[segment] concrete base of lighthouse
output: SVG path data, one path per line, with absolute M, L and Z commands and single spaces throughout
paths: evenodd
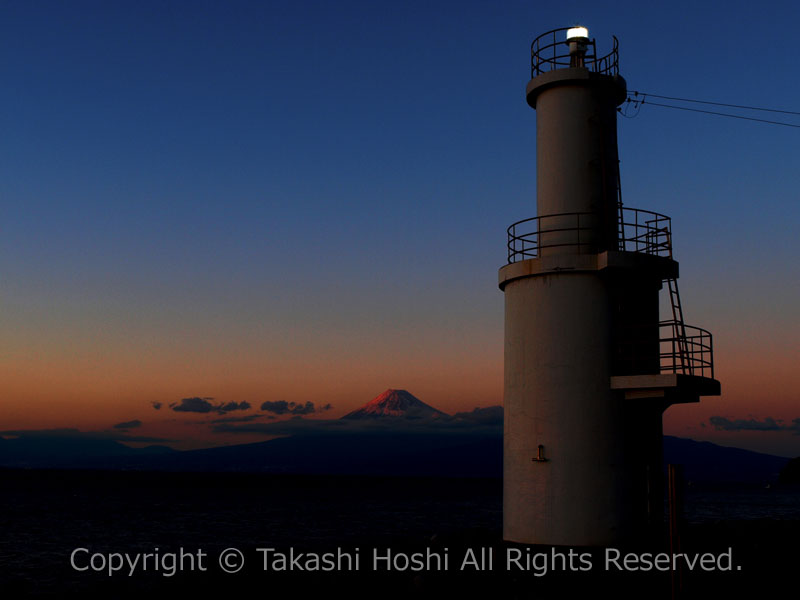
M 635 540 L 659 528 L 663 513 L 661 478 L 661 415 L 670 402 L 653 391 L 634 391 L 652 399 L 645 401 L 631 401 L 625 386 L 652 385 L 651 381 L 612 380 L 613 297 L 608 270 L 609 264 L 620 264 L 629 259 L 620 252 L 522 261 L 500 269 L 501 288 L 505 291 L 504 486 L 504 539 L 518 543 L 575 546 L 606 546 Z M 663 261 L 666 268 L 678 269 L 674 261 Z
M 624 501 L 624 458 L 622 444 L 622 406 L 609 387 L 608 348 L 610 344 L 608 295 L 598 275 L 567 273 L 517 279 L 505 287 L 505 324 L 504 537 L 511 541 L 533 544 L 574 545 L 603 545 L 613 543 L 628 533 L 627 508 Z M 541 444 L 543 460 L 537 460 Z

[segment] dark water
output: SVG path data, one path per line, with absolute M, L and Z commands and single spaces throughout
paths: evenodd
M 494 572 L 469 575 L 456 572 L 432 576 L 416 573 L 268 577 L 252 568 L 234 576 L 185 574 L 167 578 L 155 571 L 131 576 L 75 571 L 68 561 L 73 548 L 84 547 L 94 554 L 194 551 L 200 548 L 213 558 L 229 546 L 245 550 L 251 568 L 256 547 L 324 551 L 340 546 L 347 549 L 380 547 L 407 550 L 502 546 L 502 482 L 493 479 L 397 478 L 67 471 L 0 471 L 0 587 L 5 597 L 103 594 L 109 597 L 169 597 L 179 594 L 200 597 L 218 597 L 221 593 L 253 587 L 296 592 L 295 597 L 318 597 L 321 592 L 344 589 L 352 597 L 418 597 L 427 591 L 432 598 L 456 592 L 467 598 L 503 591 L 504 597 L 561 597 L 570 580 L 547 578 L 527 579 Z M 796 540 L 800 532 L 800 492 L 795 489 L 732 486 L 711 488 L 691 487 L 686 492 L 687 544 L 702 548 L 724 548 L 732 543 L 747 562 L 750 580 L 706 578 L 693 583 L 695 591 L 729 587 L 731 598 L 755 581 L 755 573 L 773 572 L 773 579 L 785 572 L 784 561 L 793 564 L 800 560 Z M 662 577 L 646 584 L 652 597 L 663 597 L 670 583 Z
M 762 485 L 726 485 L 704 486 L 700 485 L 687 488 L 685 496 L 685 512 L 688 523 L 704 524 L 723 521 L 761 520 L 766 519 L 784 521 L 800 521 L 800 488 L 780 486 L 766 487 Z
M 73 548 L 84 547 L 95 553 L 136 553 L 201 549 L 213 556 L 228 547 L 251 549 L 261 547 L 318 549 L 425 544 L 450 535 L 491 537 L 501 531 L 501 483 L 496 480 L 332 477 L 326 476 L 271 476 L 240 474 L 194 474 L 31 470 L 0 472 L 0 589 L 14 589 L 25 595 L 51 593 L 58 596 L 63 590 L 110 585 L 100 574 L 75 572 L 68 563 Z M 152 575 L 144 584 L 160 587 L 164 580 Z M 142 584 L 139 574 L 131 584 Z

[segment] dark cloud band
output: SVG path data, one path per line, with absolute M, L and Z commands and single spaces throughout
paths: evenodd
M 244 401 L 240 402 L 214 403 L 214 397 L 193 397 L 181 399 L 179 402 L 169 404 L 171 409 L 176 412 L 184 412 L 205 414 L 212 413 L 225 414 L 232 411 L 244 410 L 248 410 L 252 407 L 248 402 Z
M 731 419 L 720 416 L 713 416 L 709 418 L 709 422 L 716 430 L 723 431 L 754 431 L 767 432 L 788 431 L 792 432 L 796 435 L 800 435 L 800 418 L 796 418 L 792 420 L 791 424 L 785 424 L 783 420 L 770 417 L 765 417 L 762 421 L 754 418 L 744 419 Z

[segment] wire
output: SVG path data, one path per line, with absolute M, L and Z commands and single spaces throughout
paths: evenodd
M 622 116 L 629 119 L 632 119 L 638 116 L 641 107 L 642 101 L 633 101 L 627 98 L 627 102 L 623 104 L 624 108 L 619 106 L 616 111 Z M 635 113 L 631 114 L 630 106 L 635 110 Z
M 690 99 L 664 96 L 636 91 L 630 91 L 635 97 L 640 95 L 653 97 L 662 99 L 696 103 L 727 107 L 778 113 L 796 115 L 800 115 L 800 112 L 768 108 L 731 104 Z
M 739 115 L 735 115 L 727 113 L 690 108 L 658 103 L 642 100 L 630 100 L 633 102 L 643 105 L 647 104 L 648 105 L 657 106 L 687 111 L 709 114 L 734 118 L 784 126 L 796 128 L 800 128 L 800 125 L 756 118 Z

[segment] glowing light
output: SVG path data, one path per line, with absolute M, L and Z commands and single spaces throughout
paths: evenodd
M 566 36 L 567 41 L 580 38 L 588 39 L 588 28 L 578 26 L 568 29 Z

